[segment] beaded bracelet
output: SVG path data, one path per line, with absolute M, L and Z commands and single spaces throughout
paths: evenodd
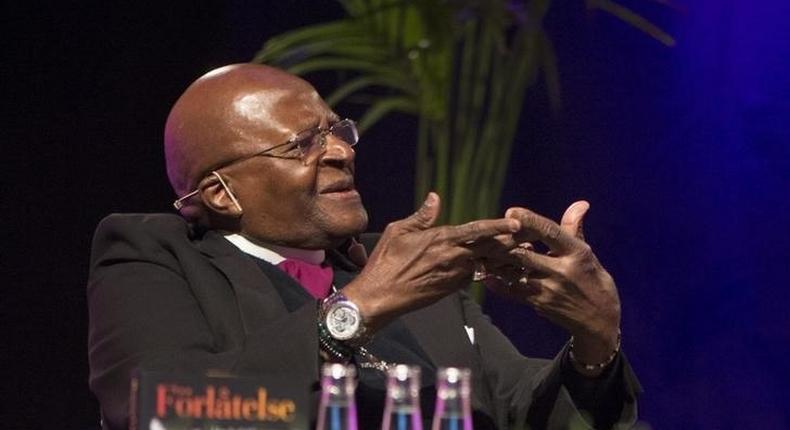
M 345 362 L 349 361 L 353 355 L 353 349 L 338 342 L 331 336 L 323 323 L 319 320 L 317 324 L 318 328 L 318 339 L 321 348 L 330 355 L 340 361 Z
M 618 328 L 616 346 L 613 351 L 602 363 L 590 364 L 579 361 L 575 356 L 573 351 L 574 345 L 574 337 L 572 336 L 569 343 L 569 357 L 571 361 L 584 369 L 588 371 L 595 371 L 603 369 L 612 363 L 620 352 L 621 346 L 621 332 Z

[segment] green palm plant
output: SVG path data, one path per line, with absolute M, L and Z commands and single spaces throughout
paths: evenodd
M 453 224 L 494 215 L 497 210 L 526 89 L 542 76 L 554 105 L 558 104 L 560 90 L 554 48 L 542 25 L 552 0 L 509 1 L 501 0 L 339 0 L 349 17 L 337 21 L 299 28 L 268 40 L 253 61 L 279 66 L 299 75 L 322 71 L 345 71 L 343 83 L 326 99 L 331 106 L 343 101 L 356 101 L 370 105 L 358 123 L 362 133 L 387 114 L 396 110 L 419 117 L 418 141 L 416 154 L 415 203 L 419 204 L 429 190 L 433 189 L 442 196 L 442 221 Z M 632 10 L 610 0 L 586 0 L 586 7 L 608 12 L 669 46 L 674 44 L 673 38 Z

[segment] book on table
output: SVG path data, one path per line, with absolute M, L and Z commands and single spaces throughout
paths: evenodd
M 309 425 L 308 383 L 302 379 L 283 375 L 269 376 L 220 376 L 150 371 L 136 371 L 131 381 L 130 414 L 130 430 L 286 430 L 307 429 Z

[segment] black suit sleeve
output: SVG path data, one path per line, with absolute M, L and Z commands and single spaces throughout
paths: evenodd
M 230 286 L 205 260 L 189 259 L 186 224 L 179 220 L 164 224 L 158 223 L 155 230 L 136 220 L 110 217 L 98 227 L 94 240 L 91 270 L 88 286 L 90 385 L 101 404 L 106 429 L 127 429 L 128 412 L 129 379 L 133 369 L 138 368 L 170 371 L 204 371 L 212 369 L 233 373 L 282 371 L 317 377 L 318 359 L 318 344 L 315 326 L 316 308 L 315 303 L 309 303 L 291 313 L 286 313 L 249 333 L 234 340 L 232 333 L 244 331 L 231 329 L 242 324 L 232 305 L 229 314 L 218 315 L 210 306 L 214 302 L 227 303 L 236 299 Z M 177 242 L 165 239 L 169 234 L 151 234 L 157 230 L 167 233 L 178 229 L 186 249 L 180 250 Z M 191 266 L 186 268 L 203 276 L 197 276 L 213 286 L 203 288 L 186 275 L 185 266 Z
M 478 304 L 462 293 L 461 300 L 466 321 L 475 331 L 475 343 L 481 358 L 481 365 L 492 397 L 499 428 L 519 429 L 524 428 L 584 428 L 593 422 L 597 428 L 621 427 L 630 428 L 636 420 L 636 398 L 641 389 L 624 357 L 620 356 L 609 371 L 602 378 L 588 379 L 576 374 L 567 361 L 567 345 L 553 360 L 537 359 L 524 357 L 482 312 Z

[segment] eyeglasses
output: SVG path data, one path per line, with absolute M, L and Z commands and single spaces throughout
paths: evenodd
M 275 158 L 307 160 L 319 152 L 322 154 L 326 148 L 326 136 L 329 134 L 341 140 L 351 147 L 355 146 L 359 140 L 359 134 L 355 122 L 350 119 L 344 119 L 335 123 L 328 128 L 316 127 L 300 132 L 286 142 L 268 148 L 260 152 L 251 155 L 240 157 L 215 167 L 210 173 L 218 177 L 222 185 L 227 189 L 227 185 L 215 171 L 258 156 L 265 156 Z M 184 201 L 198 194 L 200 189 L 196 189 L 174 201 L 173 205 L 176 210 L 183 209 Z M 279 154 L 274 151 L 284 148 Z

